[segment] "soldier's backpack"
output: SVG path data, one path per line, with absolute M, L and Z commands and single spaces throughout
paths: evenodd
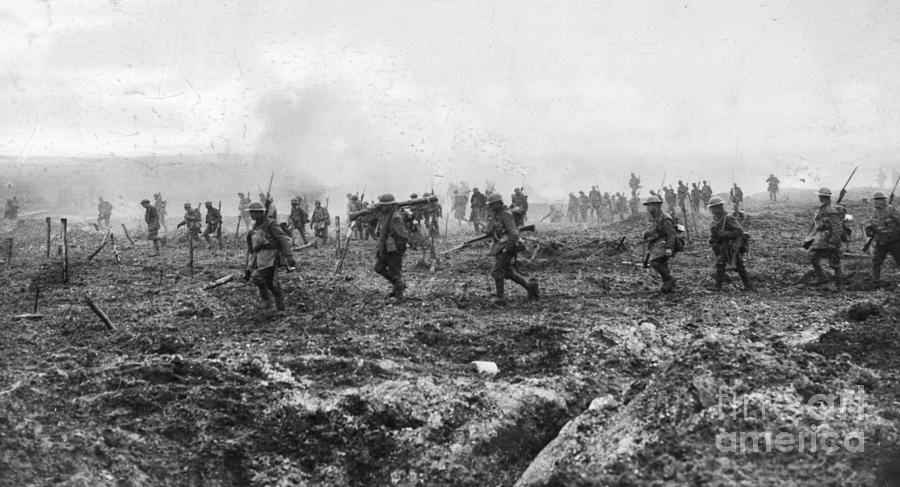
M 846 207 L 842 205 L 835 205 L 835 209 L 840 217 L 842 223 L 841 236 L 840 234 L 841 242 L 846 243 L 850 242 L 852 235 L 852 228 L 851 226 L 853 219 L 852 215 L 848 215 L 847 212 Z

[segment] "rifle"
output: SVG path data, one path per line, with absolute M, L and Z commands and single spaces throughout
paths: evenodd
M 897 188 L 900 183 L 900 175 L 895 182 L 888 200 L 888 205 L 892 204 L 895 198 L 895 193 Z M 873 231 L 873 235 L 868 238 L 862 250 L 867 253 L 871 245 L 874 240 L 875 235 Z
M 437 196 L 428 196 L 430 197 L 419 198 L 392 203 L 399 208 L 424 205 L 430 203 L 437 202 L 438 200 Z M 374 217 L 380 207 L 376 205 L 376 206 L 353 212 L 349 212 L 348 216 L 350 221 L 354 221 L 358 219 L 367 220 Z
M 452 252 L 466 248 L 474 244 L 491 238 L 493 234 L 486 234 L 469 240 L 468 240 L 457 246 L 450 249 L 444 251 L 439 254 L 444 255 Z M 531 232 L 535 231 L 535 227 L 532 223 L 531 225 L 523 226 L 518 228 L 518 232 Z
M 851 173 L 844 185 L 840 191 L 838 201 L 834 204 L 839 205 L 846 194 L 846 189 L 848 185 L 858 168 L 857 165 Z M 815 228 L 815 220 L 812 224 L 807 236 L 802 245 L 804 249 L 809 249 L 809 248 L 814 240 L 814 235 L 809 235 Z

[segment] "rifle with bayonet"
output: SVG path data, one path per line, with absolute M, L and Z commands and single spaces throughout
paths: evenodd
M 358 227 L 361 237 L 364 222 L 360 221 L 354 221 L 352 218 L 348 220 L 348 230 L 343 247 L 339 250 L 338 259 L 336 262 L 334 272 L 336 274 L 340 273 L 343 267 L 349 248 L 354 226 Z M 363 202 L 364 201 L 366 185 L 364 185 L 361 198 L 357 201 Z
M 492 236 L 492 234 L 486 234 L 469 240 L 468 240 L 459 245 L 447 250 L 441 252 L 441 256 L 442 255 L 469 247 L 474 244 L 483 241 L 490 239 Z M 535 231 L 535 227 L 532 223 L 531 225 L 523 226 L 518 228 L 518 232 L 531 232 Z
M 815 220 L 811 225 L 811 227 L 806 238 L 803 243 L 803 248 L 808 250 L 812 244 L 815 238 L 815 233 L 814 233 L 816 225 Z M 858 168 L 857 165 L 851 173 L 841 190 L 840 189 L 839 197 L 835 205 L 840 205 L 843 199 L 846 194 L 846 189 L 848 185 Z
M 895 198 L 895 193 L 897 188 L 900 183 L 900 177 L 899 175 L 897 180 L 896 180 L 889 197 L 888 202 L 888 207 L 892 204 Z M 867 239 L 862 250 L 867 253 L 869 250 L 875 238 L 875 232 L 873 231 L 871 236 Z

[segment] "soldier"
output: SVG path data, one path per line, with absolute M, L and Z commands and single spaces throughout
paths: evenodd
M 289 223 L 291 227 L 290 237 L 295 229 L 299 232 L 304 244 L 307 244 L 306 230 L 306 226 L 309 221 L 309 217 L 308 214 L 301 204 L 301 198 L 293 198 L 291 201 L 291 212 L 289 218 Z
M 657 271 L 662 280 L 661 293 L 670 293 L 674 291 L 676 281 L 670 274 L 668 263 L 669 258 L 675 255 L 676 237 L 676 231 L 672 217 L 668 214 L 662 211 L 662 200 L 657 197 L 650 196 L 643 204 L 647 209 L 650 218 L 648 228 L 643 234 L 643 238 L 647 246 L 647 251 L 644 261 L 644 267 L 648 266 Z
M 743 199 L 743 193 L 741 188 L 735 183 L 734 183 L 730 193 L 734 209 L 734 214 L 737 216 L 742 213 L 741 208 L 742 203 Z
M 440 221 L 443 216 L 442 207 L 439 202 L 435 201 L 436 202 L 430 202 L 423 206 L 423 214 L 426 227 L 428 230 L 431 237 L 434 238 L 440 237 Z M 424 193 L 423 197 L 427 198 L 432 196 L 432 193 Z
M 730 265 L 737 271 L 746 290 L 751 292 L 752 288 L 745 265 L 744 256 L 747 252 L 743 229 L 737 218 L 727 214 L 724 208 L 724 200 L 719 197 L 712 197 L 707 208 L 713 213 L 713 220 L 710 226 L 710 236 L 709 243 L 716 257 L 716 266 L 714 291 L 721 291 L 725 277 L 726 267 Z
M 689 190 L 688 186 L 684 184 L 681 180 L 678 181 L 677 196 L 677 203 L 678 207 L 684 209 L 685 207 L 685 203 L 688 198 L 689 194 Z
M 459 226 L 462 226 L 462 222 L 466 220 L 465 213 L 466 207 L 468 203 L 468 198 L 466 194 L 461 194 L 457 191 L 454 191 L 453 196 L 453 212 L 454 216 Z
M 632 172 L 630 177 L 629 184 L 631 191 L 632 197 L 637 196 L 640 186 L 640 179 L 636 176 L 634 172 Z
M 253 283 L 259 289 L 260 299 L 258 309 L 271 309 L 273 297 L 276 309 L 280 311 L 285 310 L 283 290 L 277 276 L 277 267 L 283 263 L 287 265 L 289 270 L 297 266 L 292 253 L 292 242 L 290 238 L 275 221 L 268 217 L 263 203 L 253 203 L 248 206 L 249 214 L 254 223 L 253 228 L 247 233 L 247 259 L 244 280 Z
M 669 214 L 675 214 L 676 208 L 677 195 L 674 189 L 670 186 L 664 189 L 665 195 L 665 199 L 667 207 Z
M 220 236 L 219 228 L 222 223 L 222 219 L 220 211 L 214 207 L 211 201 L 205 201 L 206 213 L 205 219 L 206 227 L 203 232 L 203 236 L 210 249 L 214 248 L 209 235 L 214 235 L 218 240 Z
M 167 202 L 163 200 L 160 192 L 158 192 L 153 195 L 154 199 L 153 205 L 157 212 L 158 213 L 161 225 L 165 232 L 167 233 L 167 226 L 166 222 L 167 210 L 166 211 Z
M 699 213 L 700 209 L 701 197 L 701 191 L 696 182 L 692 183 L 692 187 L 690 191 L 690 199 L 692 211 L 695 213 Z
M 843 223 L 839 213 L 831 204 L 831 191 L 827 188 L 821 188 L 817 193 L 820 206 L 815 216 L 813 228 L 814 232 L 809 245 L 808 250 L 810 261 L 813 267 L 813 273 L 817 278 L 816 284 L 823 284 L 827 280 L 820 261 L 827 258 L 834 273 L 835 285 L 836 289 L 840 289 L 842 285 L 842 277 L 840 251 L 842 241 Z
M 316 238 L 323 238 L 323 244 L 327 244 L 328 236 L 328 228 L 330 225 L 330 216 L 328 210 L 322 206 L 320 201 L 316 200 L 310 224 Z
M 152 241 L 156 255 L 159 255 L 159 245 L 161 241 L 164 246 L 166 241 L 158 236 L 158 232 L 160 227 L 160 220 L 158 211 L 155 207 L 150 205 L 150 201 L 144 198 L 141 202 L 141 206 L 145 207 L 145 222 L 147 225 L 147 238 Z
M 628 199 L 624 194 L 620 193 L 616 193 L 617 197 L 616 206 L 616 212 L 618 215 L 620 221 L 624 221 L 627 217 L 628 209 Z
M 900 212 L 887 203 L 885 194 L 880 191 L 873 194 L 872 198 L 874 207 L 874 213 L 865 230 L 867 237 L 873 238 L 875 245 L 872 261 L 872 278 L 877 284 L 880 280 L 882 266 L 888 254 L 892 256 L 895 264 L 900 265 Z
M 4 219 L 9 219 L 13 220 L 17 219 L 20 208 L 16 197 L 14 195 L 13 198 L 6 200 L 6 206 L 4 214 Z
M 552 204 L 549 206 L 549 210 L 548 214 L 541 219 L 542 222 L 548 218 L 549 218 L 551 223 L 558 223 L 562 221 L 563 215 L 561 211 Z
M 491 254 L 496 259 L 491 274 L 495 281 L 496 293 L 494 304 L 499 306 L 506 305 L 504 289 L 505 280 L 508 279 L 522 286 L 528 293 L 528 299 L 539 299 L 539 289 L 538 282 L 533 279 L 527 279 L 517 272 L 514 264 L 517 254 L 521 250 L 518 231 L 512 214 L 502 201 L 502 197 L 498 194 L 492 194 L 487 201 L 490 218 L 486 232 L 491 235 L 492 241 Z
M 640 206 L 641 206 L 640 199 L 636 194 L 629 200 L 630 214 L 632 216 L 637 216 Z
M 483 226 L 485 206 L 486 204 L 486 196 L 480 192 L 477 187 L 472 190 L 473 193 L 470 200 L 471 211 L 469 220 L 473 223 L 474 228 L 477 233 L 480 233 Z
M 599 191 L 599 188 L 596 186 L 592 186 L 589 196 L 591 208 L 591 216 L 599 225 L 601 218 L 602 195 Z
M 578 222 L 579 208 L 579 200 L 574 194 L 570 192 L 569 195 L 569 200 L 567 208 L 567 216 L 570 223 Z
M 113 207 L 108 201 L 104 201 L 103 197 L 98 197 L 99 201 L 98 208 L 98 226 L 103 225 L 108 229 L 110 225 L 110 219 Z
M 769 193 L 770 198 L 770 202 L 777 203 L 777 194 L 779 190 L 779 186 L 780 182 L 778 178 L 773 175 L 775 174 L 770 174 L 766 181 L 768 184 L 767 190 Z
M 511 201 L 512 206 L 521 210 L 522 216 L 521 216 L 523 223 L 527 220 L 528 203 L 527 196 L 524 192 L 524 188 L 515 188 L 512 196 Z
M 405 253 L 409 235 L 393 195 L 388 193 L 380 196 L 375 208 L 379 214 L 376 232 L 377 236 L 375 272 L 387 279 L 392 285 L 392 291 L 388 296 L 402 301 L 406 285 L 402 275 L 402 261 Z
M 708 182 L 704 180 L 702 181 L 701 196 L 701 201 L 704 207 L 708 205 L 712 197 L 713 192 Z
M 591 205 L 589 197 L 582 191 L 579 191 L 579 201 L 578 205 L 580 216 L 582 222 L 588 222 L 588 216 Z
M 347 207 L 348 213 L 358 212 L 364 208 L 357 195 L 348 193 L 347 195 L 348 201 Z M 351 237 L 361 241 L 363 232 L 362 229 L 362 222 L 357 220 L 350 223 Z M 349 222 L 349 215 L 348 220 Z
M 184 218 L 175 228 L 179 228 L 186 225 L 189 238 L 198 240 L 202 225 L 202 216 L 199 208 L 193 210 L 190 203 L 184 203 L 185 214 Z
M 250 215 L 249 214 L 248 208 L 252 201 L 249 196 L 245 196 L 243 192 L 238 192 L 239 202 L 238 208 L 240 217 L 245 220 L 249 222 Z

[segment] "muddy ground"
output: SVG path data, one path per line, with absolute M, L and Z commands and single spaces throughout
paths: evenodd
M 3 325 L 0 354 L 0 485 L 755 485 L 874 485 L 892 466 L 900 409 L 900 359 L 897 354 L 900 270 L 889 264 L 884 287 L 868 286 L 868 256 L 846 256 L 850 285 L 846 292 L 799 282 L 808 267 L 799 245 L 813 210 L 750 202 L 747 226 L 754 239 L 749 263 L 758 291 L 743 292 L 735 275 L 724 294 L 708 291 L 713 263 L 701 236 L 671 264 L 681 291 L 668 297 L 657 294 L 658 279 L 639 265 L 642 218 L 598 227 L 541 225 L 519 267 L 542 282 L 542 300 L 530 303 L 514 284 L 508 308 L 491 306 L 490 261 L 483 246 L 454 253 L 431 271 L 414 250 L 406 255 L 408 298 L 401 304 L 386 300 L 387 284 L 372 272 L 371 242 L 353 242 L 343 274 L 335 277 L 333 246 L 303 251 L 298 272 L 283 275 L 288 312 L 257 313 L 254 290 L 237 280 L 207 292 L 202 286 L 230 273 L 241 274 L 243 251 L 232 237 L 221 250 L 197 249 L 193 276 L 187 267 L 187 242 L 176 237 L 158 258 L 135 226 L 133 246 L 118 232 L 119 265 L 109 248 L 87 261 L 105 234 L 81 223 L 70 229 L 70 283 L 63 284 L 56 222 L 50 258 L 44 258 L 44 220 L 5 224 L 2 236 L 14 236 L 13 261 L 0 270 Z M 753 431 L 797 435 L 810 431 L 864 439 L 864 446 L 826 451 L 723 451 L 722 434 Z M 822 399 L 846 390 L 865 392 L 853 415 Z M 107 329 L 84 303 L 87 295 L 108 314 L 116 329 Z M 446 249 L 473 235 L 450 224 L 450 236 L 437 247 Z M 477 374 L 471 361 L 492 361 L 500 370 L 495 376 Z M 37 289 L 37 320 L 12 318 L 33 311 Z M 862 242 L 857 231 L 850 252 L 857 255 Z M 866 208 L 851 204 L 851 212 L 863 217 Z

